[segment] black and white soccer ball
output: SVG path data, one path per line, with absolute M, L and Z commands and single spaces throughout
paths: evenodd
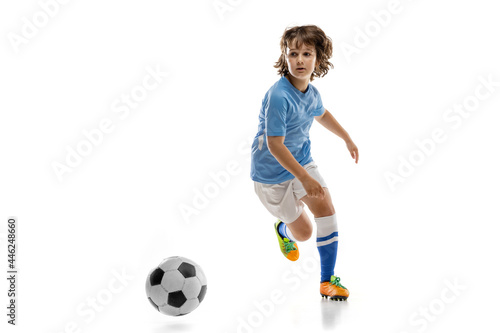
M 151 304 L 160 312 L 167 315 L 175 316 L 184 315 L 191 312 L 196 309 L 203 300 L 207 290 L 207 281 L 204 273 L 200 266 L 191 260 L 180 256 L 175 256 L 164 259 L 156 268 L 152 269 L 148 275 L 146 282 L 146 293 Z

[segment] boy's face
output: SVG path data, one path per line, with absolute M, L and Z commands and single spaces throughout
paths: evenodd
M 314 70 L 316 63 L 316 55 L 315 48 L 310 45 L 303 44 L 299 50 L 297 47 L 295 41 L 293 41 L 287 51 L 286 57 L 288 69 L 291 75 L 299 79 L 309 79 L 311 75 Z

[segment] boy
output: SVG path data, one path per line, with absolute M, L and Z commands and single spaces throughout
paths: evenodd
M 316 25 L 292 27 L 285 31 L 281 39 L 281 56 L 275 66 L 282 77 L 268 90 L 263 100 L 259 118 L 258 132 L 252 145 L 251 174 L 256 193 L 261 201 L 271 214 L 279 219 L 274 226 L 283 255 L 288 259 L 294 261 L 300 256 L 296 241 L 305 241 L 311 237 L 313 228 L 309 218 L 303 209 L 305 203 L 314 215 L 314 219 L 317 224 L 317 245 L 320 256 L 321 266 L 320 295 L 335 300 L 346 300 L 349 295 L 349 290 L 340 284 L 340 278 L 334 275 L 334 268 L 337 254 L 338 232 L 335 212 L 327 186 L 311 156 L 310 149 L 309 131 L 314 118 L 330 131 L 344 140 L 352 157 L 357 164 L 359 158 L 358 149 L 348 134 L 323 106 L 319 92 L 309 81 L 324 76 L 333 65 L 328 61 L 332 53 L 331 39 Z

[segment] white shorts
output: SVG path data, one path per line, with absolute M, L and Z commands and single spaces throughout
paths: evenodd
M 278 184 L 266 184 L 258 182 L 254 182 L 255 191 L 261 201 L 269 212 L 274 216 L 287 224 L 295 221 L 302 213 L 304 205 L 300 199 L 307 194 L 302 184 L 295 176 L 294 178 Z M 317 166 L 313 161 L 303 166 L 307 172 L 316 180 L 320 183 L 322 187 L 327 187 L 323 178 L 320 174 Z

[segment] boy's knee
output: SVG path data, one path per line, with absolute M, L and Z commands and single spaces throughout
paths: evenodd
M 333 215 L 335 212 L 333 204 L 330 199 L 326 198 L 314 200 L 309 200 L 305 201 L 315 218 L 319 217 L 323 217 Z
M 328 202 L 323 202 L 318 208 L 316 212 L 315 217 L 323 217 L 332 215 L 335 213 L 334 209 L 333 204 L 332 204 Z

